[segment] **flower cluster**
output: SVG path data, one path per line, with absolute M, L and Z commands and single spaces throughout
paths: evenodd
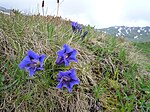
M 76 22 L 72 22 L 72 29 L 75 34 L 77 32 L 81 34 L 82 32 L 82 26 L 80 25 Z
M 72 30 L 75 34 L 76 32 L 80 34 L 82 33 L 82 26 L 80 25 L 76 22 L 72 22 L 71 24 L 72 26 Z M 83 34 L 81 36 L 81 40 L 85 39 L 84 38 L 88 33 L 88 31 L 87 31 L 83 32 Z
M 46 57 L 44 54 L 40 55 L 39 55 L 31 50 L 30 50 L 27 52 L 27 56 L 23 59 L 19 65 L 20 68 L 22 69 L 26 69 L 28 71 L 30 76 L 34 76 L 34 75 L 36 72 L 37 71 L 43 70 L 44 68 L 44 61 Z M 57 88 L 62 89 L 62 87 L 66 87 L 70 93 L 71 91 L 72 93 L 72 89 L 75 84 L 79 84 L 80 82 L 78 78 L 76 76 L 76 71 L 75 69 L 71 69 L 68 71 L 64 71 L 66 72 L 60 71 L 57 77 L 58 82 L 59 80 L 59 85 L 58 83 Z M 58 65 L 63 64 L 66 66 L 69 66 L 70 62 L 73 62 L 71 61 L 77 62 L 76 55 L 77 51 L 66 44 L 64 44 L 63 49 L 58 51 L 58 53 L 57 51 L 58 56 L 56 60 L 56 64 Z
M 34 76 L 34 75 L 37 71 L 44 70 L 44 61 L 46 57 L 46 55 L 42 54 L 43 55 L 39 55 L 31 50 L 30 49 L 27 53 L 27 56 L 23 59 L 19 65 L 19 66 L 21 69 L 25 69 L 30 72 L 29 73 L 30 76 Z M 80 82 L 76 75 L 76 70 L 72 68 L 72 69 L 69 70 L 64 72 L 63 71 L 59 71 L 59 74 L 57 75 L 57 79 L 59 82 L 57 86 L 56 87 L 60 89 L 63 89 L 61 88 L 66 87 L 70 93 L 71 91 L 72 93 L 72 89 L 75 84 L 79 84 Z M 78 62 L 77 58 L 76 57 L 77 52 L 76 49 L 72 49 L 69 45 L 65 44 L 64 44 L 63 48 L 57 52 L 58 58 L 57 56 L 56 63 L 58 65 L 62 65 L 69 66 L 70 62 Z M 80 25 L 76 22 L 72 22 L 72 29 L 74 33 L 82 33 L 82 26 Z M 84 38 L 88 33 L 88 31 L 85 31 L 81 36 L 82 41 Z M 44 2 L 43 3 L 44 5 Z
M 73 85 L 81 83 L 80 82 L 79 80 L 76 76 L 76 71 L 75 69 L 71 69 L 71 70 L 65 72 L 61 71 L 59 73 L 57 77 L 58 81 L 60 82 L 57 86 L 57 88 L 62 89 L 62 87 L 66 87 L 70 93 L 71 91 L 72 93 L 72 89 Z M 76 55 L 77 51 L 76 50 L 71 48 L 71 47 L 66 44 L 64 44 L 63 49 L 58 51 L 58 53 L 57 51 L 58 56 L 56 60 L 56 64 L 61 65 L 59 64 L 64 64 L 65 66 L 69 66 L 70 62 L 72 61 L 77 62 Z

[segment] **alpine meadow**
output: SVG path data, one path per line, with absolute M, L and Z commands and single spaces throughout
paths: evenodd
M 93 27 L 89 25 L 85 26 L 75 21 L 64 19 L 60 17 L 35 15 L 23 15 L 17 10 L 14 15 L 8 15 L 0 12 L 0 111 L 3 112 L 74 112 L 150 112 L 150 71 L 149 44 L 131 42 L 122 38 L 116 38 L 109 36 L 105 33 L 99 32 Z

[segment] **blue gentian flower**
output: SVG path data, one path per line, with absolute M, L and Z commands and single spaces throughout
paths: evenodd
M 79 84 L 80 82 L 78 78 L 76 76 L 76 70 L 75 69 L 71 69 L 71 70 L 65 72 L 61 71 L 59 73 L 57 77 L 57 78 L 59 82 L 60 83 L 56 86 L 58 89 L 62 89 L 62 87 L 66 87 L 70 93 L 71 91 L 72 93 L 72 89 L 75 84 Z
M 72 22 L 72 28 L 73 32 L 75 32 L 77 28 L 78 24 L 77 22 Z
M 31 77 L 32 76 L 34 75 L 36 71 L 43 70 L 44 69 L 44 65 L 43 62 L 44 64 L 44 59 L 47 57 L 43 54 L 40 56 L 36 53 L 31 50 L 30 49 L 27 53 L 27 56 L 23 59 L 19 65 L 19 66 L 21 69 L 25 69 L 29 71 Z
M 58 51 L 58 53 L 57 51 L 58 56 L 56 60 L 56 64 L 58 65 L 63 64 L 65 64 L 65 66 L 69 66 L 69 63 L 72 61 L 77 62 L 76 55 L 77 51 L 75 49 L 69 48 L 71 47 L 66 44 L 64 44 L 63 49 Z
M 77 32 L 81 34 L 82 32 L 82 26 L 80 25 L 76 22 L 72 22 L 72 29 L 75 34 Z
M 88 33 L 88 31 L 85 31 L 81 37 L 82 41 Z

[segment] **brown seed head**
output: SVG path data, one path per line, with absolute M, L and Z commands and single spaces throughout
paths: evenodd
M 59 0 L 57 0 L 57 3 L 59 3 Z
M 42 7 L 44 7 L 44 0 L 42 2 Z

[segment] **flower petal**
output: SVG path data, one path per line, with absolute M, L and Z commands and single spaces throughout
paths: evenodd
M 80 83 L 81 82 L 77 79 L 78 80 L 71 81 L 69 84 L 70 88 L 71 88 L 75 85 Z
M 71 89 L 70 85 L 65 84 L 62 86 L 67 88 L 69 92 L 72 92 L 72 87 Z
M 76 74 L 76 70 L 74 69 L 69 70 L 71 71 L 70 78 L 74 80 L 77 80 Z
M 65 66 L 69 66 L 69 60 L 66 60 L 65 58 L 64 63 L 65 61 Z
M 66 75 L 66 73 L 62 71 L 61 70 L 57 76 L 57 80 L 60 81 L 61 81 L 62 77 Z
M 29 70 L 29 73 L 31 77 L 35 74 L 36 70 L 35 72 L 35 69 L 31 68 L 27 69 Z
M 56 88 L 61 89 L 62 89 L 63 85 L 63 82 L 62 84 L 63 79 L 61 79 L 60 82 L 56 87 Z
M 72 26 L 76 27 L 78 24 L 77 22 L 72 22 Z
M 58 56 L 56 60 L 56 64 L 59 65 L 64 63 L 64 59 L 63 56 Z
M 73 51 L 73 50 L 69 45 L 65 44 L 63 45 L 65 46 L 63 46 L 66 51 L 65 53 L 69 53 Z
M 60 50 L 57 52 L 58 56 L 63 56 L 65 52 L 65 49 L 61 49 L 63 50 Z
M 80 24 L 79 26 L 78 24 L 77 29 L 82 30 L 82 26 Z
M 30 56 L 26 56 L 21 62 L 19 65 L 20 68 L 23 69 L 29 64 L 31 63 L 31 61 L 29 57 Z
M 74 49 L 71 53 L 71 54 L 68 59 L 71 60 L 76 61 L 74 62 L 78 62 L 77 58 L 76 60 L 76 55 L 77 51 Z
M 36 67 L 36 71 L 44 70 L 44 67 L 38 67 L 37 69 Z
M 30 58 L 37 59 L 38 61 L 39 55 L 31 50 L 30 49 L 27 53 L 27 54 Z
M 46 57 L 43 53 L 39 58 L 41 68 L 42 67 L 43 67 L 44 60 Z

